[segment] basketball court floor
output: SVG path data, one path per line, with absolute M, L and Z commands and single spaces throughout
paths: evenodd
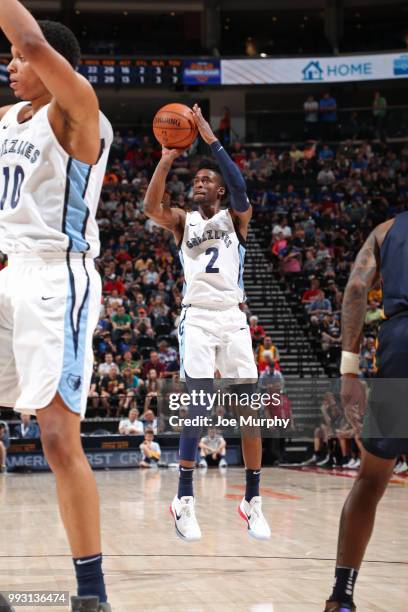
M 229 468 L 222 475 L 219 470 L 197 471 L 196 480 L 197 513 L 203 533 L 202 541 L 190 544 L 180 541 L 175 534 L 168 508 L 176 487 L 177 470 L 127 470 L 96 473 L 101 496 L 105 560 L 104 565 L 110 599 L 114 612 L 296 612 L 320 612 L 331 587 L 339 516 L 342 504 L 352 484 L 354 473 L 266 468 L 263 473 L 264 508 L 272 529 L 272 539 L 268 542 L 251 541 L 236 509 L 243 492 L 243 469 Z M 73 568 L 57 509 L 52 474 L 0 475 L 0 590 L 74 590 Z M 355 591 L 359 612 L 406 612 L 408 608 L 408 557 L 407 496 L 408 478 L 394 477 L 380 508 L 374 535 Z M 18 607 L 21 612 L 36 609 L 62 611 L 62 607 L 34 608 Z

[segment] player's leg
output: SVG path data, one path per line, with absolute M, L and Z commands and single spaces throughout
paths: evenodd
M 271 531 L 262 511 L 262 499 L 260 493 L 260 485 L 262 462 L 262 433 L 260 428 L 252 425 L 241 425 L 240 429 L 241 433 L 241 444 L 245 467 L 245 478 L 246 482 L 244 499 L 241 502 L 238 510 L 241 517 L 246 521 L 248 529 L 248 534 L 255 539 L 264 540 L 269 539 L 271 535 Z M 232 391 L 237 393 L 238 397 L 238 412 L 239 416 L 247 416 L 252 413 L 253 416 L 253 409 L 242 407 L 248 405 L 246 398 L 251 396 L 256 390 L 256 385 L 248 384 L 233 385 Z
M 12 347 L 13 341 L 13 320 L 9 286 L 9 270 L 6 268 L 0 272 L 0 406 L 14 408 L 19 394 L 19 384 L 15 361 Z M 0 473 L 5 472 L 6 468 L 7 449 L 4 443 L 0 441 Z
M 97 595 L 101 603 L 106 601 L 106 592 L 103 578 L 100 529 L 99 499 L 94 476 L 82 447 L 80 435 L 80 416 L 68 409 L 58 394 L 46 408 L 37 411 L 37 419 L 40 427 L 43 450 L 48 463 L 55 476 L 58 500 L 61 516 L 68 538 L 74 562 L 78 583 L 78 596 Z
M 363 450 L 362 461 L 360 471 L 343 508 L 340 521 L 335 579 L 332 595 L 326 605 L 326 612 L 337 612 L 341 610 L 354 610 L 353 597 L 354 587 L 364 554 L 373 530 L 377 506 L 385 491 L 393 470 L 395 458 L 383 458 Z
M 6 470 L 6 465 L 7 451 L 5 446 L 3 442 L 1 440 L 0 443 L 0 473 L 4 473 Z
M 21 389 L 15 410 L 35 412 L 39 423 L 44 452 L 56 479 L 60 512 L 72 551 L 78 587 L 78 595 L 82 597 L 94 596 L 95 610 L 108 610 L 102 568 L 99 517 L 99 501 L 94 477 L 83 451 L 80 436 L 80 416 L 85 414 L 93 366 L 92 336 L 99 317 L 101 286 L 100 279 L 92 261 L 73 258 L 68 268 L 65 263 L 40 263 L 36 261 L 31 265 L 11 262 L 11 266 L 17 266 L 16 277 L 20 279 L 14 290 L 20 293 L 14 313 L 15 323 L 13 341 L 14 353 Z M 53 296 L 51 300 L 43 301 L 41 295 Z
M 258 416 L 251 407 L 250 399 L 256 391 L 256 382 L 258 378 L 258 374 L 253 354 L 251 337 L 245 314 L 237 308 L 224 313 L 226 318 L 222 325 L 221 342 L 217 355 L 216 365 L 224 379 L 232 379 L 236 381 L 230 390 L 238 396 L 237 416 Z M 245 465 L 245 474 L 246 484 L 245 495 L 239 507 L 239 514 L 247 523 L 249 535 L 257 539 L 267 539 L 271 536 L 270 529 L 262 511 L 262 499 L 260 495 L 260 485 L 262 458 L 262 433 L 259 427 L 249 425 L 240 426 L 242 451 Z
M 213 394 L 213 380 L 215 365 L 215 358 L 216 340 L 207 329 L 211 323 L 206 316 L 207 310 L 189 307 L 183 311 L 179 327 L 179 336 L 181 371 L 181 378 L 186 381 L 187 390 L 191 397 L 188 413 L 189 418 L 208 416 L 208 394 Z M 193 477 L 196 463 L 201 427 L 191 426 L 184 426 L 180 435 L 179 450 L 179 481 L 177 494 L 173 499 L 170 510 L 175 522 L 175 527 L 177 535 L 186 541 L 193 541 L 201 538 L 201 531 L 195 515 L 195 502 L 193 484 Z

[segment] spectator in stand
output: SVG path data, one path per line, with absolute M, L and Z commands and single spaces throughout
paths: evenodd
M 274 383 L 278 381 L 282 381 L 283 377 L 282 373 L 275 367 L 275 363 L 272 351 L 265 350 L 263 354 L 263 358 L 265 362 L 265 365 L 259 377 L 259 386 L 263 389 L 269 385 Z
M 314 273 L 316 270 L 317 266 L 317 262 L 315 256 L 315 252 L 313 248 L 310 248 L 306 250 L 305 255 L 306 258 L 303 264 L 303 271 L 306 273 Z
M 275 369 L 280 372 L 280 368 L 279 361 L 280 357 L 279 352 L 277 348 L 273 343 L 271 337 L 266 336 L 263 341 L 260 345 L 257 350 L 257 359 L 256 359 L 258 370 L 259 372 L 263 372 L 267 366 L 269 362 L 265 357 L 265 354 L 272 357 L 274 364 Z
M 262 325 L 259 324 L 259 318 L 255 315 L 251 315 L 249 318 L 249 323 L 250 331 L 253 343 L 260 343 L 265 336 L 265 331 Z
M 307 306 L 307 312 L 310 317 L 310 322 L 314 325 L 318 325 L 325 315 L 331 314 L 332 308 L 330 300 L 325 297 L 325 292 L 321 289 L 318 294 L 314 300 Z
M 98 370 L 98 374 L 102 377 L 108 375 L 110 371 L 114 371 L 116 372 L 118 371 L 118 367 L 116 363 L 114 362 L 113 355 L 113 354 L 109 352 L 105 354 L 105 357 L 104 362 L 99 365 Z
M 332 149 L 330 148 L 328 144 L 324 144 L 320 151 L 318 155 L 319 161 L 325 162 L 330 161 L 334 159 L 334 153 Z
M 279 254 L 279 258 L 281 265 L 281 270 L 283 275 L 289 275 L 298 274 L 302 269 L 302 258 L 300 249 L 293 245 L 289 239 L 285 248 L 281 250 Z
M 145 383 L 145 392 L 144 409 L 144 413 L 148 410 L 153 406 L 157 408 L 157 399 L 159 395 L 160 387 L 158 379 L 158 375 L 157 370 L 152 368 L 148 372 Z
M 280 217 L 277 223 L 273 226 L 272 235 L 275 236 L 282 234 L 285 239 L 291 237 L 292 235 L 292 230 L 290 226 L 288 225 L 288 221 L 287 217 Z
M 323 139 L 328 140 L 332 140 L 336 136 L 337 118 L 337 103 L 335 98 L 327 91 L 319 103 L 320 119 L 320 123 L 322 131 L 322 135 Z
M 142 454 L 142 458 L 140 462 L 139 461 L 139 466 L 143 468 L 148 468 L 157 467 L 160 460 L 161 454 L 160 444 L 154 441 L 154 431 L 151 429 L 146 429 L 144 441 L 140 445 L 140 450 Z
M 380 139 L 386 138 L 386 132 L 385 128 L 387 111 L 387 99 L 383 96 L 379 90 L 374 92 L 374 97 L 372 107 L 373 118 L 374 132 L 376 137 Z
M 319 172 L 317 176 L 317 183 L 322 186 L 329 186 L 333 184 L 336 180 L 336 178 L 334 173 L 329 164 L 325 164 L 321 170 Z
M 336 465 L 335 458 L 335 443 L 337 439 L 337 432 L 345 426 L 345 418 L 342 410 L 338 405 L 332 392 L 326 392 L 323 398 L 320 408 L 323 420 L 319 426 L 314 430 L 314 451 L 312 457 L 303 463 L 304 466 L 311 465 L 316 465 L 319 467 L 328 467 Z
M 143 435 L 144 431 L 144 426 L 143 422 L 139 418 L 139 411 L 135 408 L 131 408 L 128 414 L 128 418 L 121 420 L 119 424 L 118 430 L 119 434 L 124 435 Z
M 125 292 L 125 287 L 121 278 L 112 273 L 109 277 L 109 279 L 104 283 L 103 288 L 104 293 L 112 293 L 113 290 L 116 290 L 118 296 L 122 296 Z
M 159 360 L 159 355 L 157 351 L 151 351 L 150 354 L 150 359 L 144 364 L 143 369 L 143 378 L 145 379 L 151 374 L 152 370 L 155 371 L 156 378 L 161 376 L 165 372 L 166 366 L 163 362 Z
M 272 254 L 277 258 L 278 257 L 279 257 L 280 252 L 287 247 L 287 241 L 284 236 L 283 232 L 280 232 L 274 235 L 273 234 L 271 249 Z
M 305 136 L 308 138 L 316 138 L 317 134 L 317 127 L 319 119 L 319 104 L 311 94 L 306 100 L 303 105 L 304 111 L 304 126 Z
M 102 405 L 106 411 L 106 416 L 109 417 L 112 415 L 112 411 L 114 410 L 114 416 L 119 418 L 126 399 L 124 381 L 122 376 L 118 373 L 118 369 L 110 369 L 108 374 L 102 377 L 99 387 L 99 393 Z
M 125 307 L 122 305 L 118 307 L 118 308 L 116 313 L 111 317 L 112 325 L 112 336 L 113 342 L 118 342 L 122 336 L 125 331 L 131 330 L 132 319 L 128 313 L 126 313 Z
M 202 468 L 206 468 L 209 466 L 217 466 L 220 468 L 227 467 L 226 456 L 226 443 L 224 439 L 217 431 L 215 427 L 209 427 L 207 435 L 200 439 L 199 446 L 200 459 L 198 465 Z
M 179 179 L 177 174 L 173 173 L 169 182 L 167 182 L 166 187 L 166 191 L 174 198 L 180 195 L 183 195 L 185 190 L 185 186 L 183 182 Z
M 371 327 L 374 325 L 378 325 L 379 321 L 383 319 L 383 312 L 379 305 L 375 300 L 371 300 L 368 305 L 367 312 L 365 318 L 365 325 Z
M 142 413 L 141 419 L 144 424 L 145 431 L 149 429 L 153 431 L 156 435 L 157 433 L 158 426 L 157 422 L 157 418 L 154 412 L 150 409 L 146 409 L 143 414 Z
M 370 378 L 375 376 L 376 370 L 376 343 L 375 339 L 371 336 L 364 338 L 363 343 L 360 354 L 360 370 L 365 378 Z
M 291 147 L 290 153 L 289 153 L 291 160 L 295 163 L 299 162 L 304 157 L 303 153 L 298 147 L 295 143 Z
M 159 362 L 163 364 L 165 369 L 163 374 L 165 374 L 168 367 L 173 363 L 177 361 L 177 351 L 164 340 L 161 340 L 158 345 L 159 350 L 158 353 L 158 358 Z
M 20 413 L 21 423 L 15 427 L 14 432 L 14 437 L 21 438 L 40 438 L 40 433 L 39 428 L 37 423 L 31 420 L 31 415 L 27 413 Z
M 302 295 L 301 300 L 302 304 L 307 305 L 313 301 L 319 296 L 320 290 L 320 281 L 313 275 L 310 279 L 310 288 L 304 291 Z

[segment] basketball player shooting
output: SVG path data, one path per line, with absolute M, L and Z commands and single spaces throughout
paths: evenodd
M 237 380 L 235 392 L 249 393 L 254 389 L 252 384 L 239 384 L 239 379 L 257 380 L 257 370 L 253 355 L 251 338 L 245 315 L 238 306 L 244 301 L 243 270 L 246 238 L 252 211 L 246 192 L 246 185 L 240 172 L 214 134 L 199 108 L 196 104 L 193 109 L 194 120 L 202 138 L 210 147 L 218 166 L 206 163 L 198 171 L 193 180 L 193 200 L 196 210 L 190 213 L 163 205 L 166 179 L 173 162 L 180 154 L 180 150 L 163 148 L 162 155 L 149 185 L 145 198 L 145 213 L 157 223 L 172 232 L 179 247 L 186 283 L 183 299 L 179 330 L 181 378 L 186 381 L 188 392 L 203 390 L 210 395 L 213 391 L 214 372 L 218 368 L 222 377 Z M 195 502 L 193 488 L 193 477 L 200 432 L 184 428 L 180 437 L 179 453 L 180 459 L 178 492 L 170 506 L 177 534 L 185 541 L 200 540 L 201 532 L 195 513 Z M 249 535 L 257 539 L 269 539 L 270 530 L 262 512 L 262 502 L 259 492 L 262 450 L 261 434 L 242 436 L 242 446 L 246 469 L 246 492 L 238 511 L 246 523 Z M 198 406 L 190 405 L 189 416 L 208 414 L 207 404 Z M 228 188 L 231 207 L 223 210 L 220 206 Z
M 8 66 L 11 87 L 20 102 L 0 110 L 0 250 L 8 255 L 8 266 L 0 272 L 0 405 L 37 415 L 44 454 L 55 475 L 60 512 L 71 548 L 76 575 L 78 596 L 71 599 L 72 611 L 110 612 L 103 579 L 98 495 L 95 480 L 82 448 L 80 433 L 80 419 L 85 411 L 93 364 L 92 335 L 98 320 L 102 283 L 92 260 L 99 254 L 99 238 L 95 217 L 112 137 L 112 129 L 108 121 L 100 112 L 96 95 L 90 84 L 74 70 L 81 59 L 79 45 L 73 33 L 62 24 L 46 21 L 37 23 L 18 0 L 0 0 L 0 27 L 10 42 L 12 58 Z
M 408 268 L 407 259 L 408 237 L 408 213 L 404 212 L 392 220 L 379 225 L 370 235 L 358 254 L 345 291 L 342 310 L 342 357 L 341 364 L 342 384 L 341 395 L 344 408 L 355 407 L 362 412 L 364 408 L 366 392 L 363 384 L 358 377 L 360 349 L 369 289 L 381 279 L 382 283 L 384 312 L 387 319 L 381 326 L 376 357 L 378 369 L 376 378 L 383 379 L 408 379 Z M 374 396 L 374 401 L 366 411 L 363 432 L 363 450 L 360 470 L 342 511 L 340 522 L 335 580 L 332 595 L 326 603 L 325 612 L 346 612 L 356 610 L 353 600 L 354 587 L 365 552 L 373 530 L 377 506 L 385 491 L 393 471 L 397 456 L 408 453 L 408 438 L 395 438 L 390 435 L 394 430 L 404 434 L 400 429 L 407 396 L 394 398 L 396 389 L 394 380 L 390 380 L 388 385 L 392 385 L 383 402 L 377 400 L 384 394 Z M 383 432 L 388 437 L 368 437 L 375 402 L 380 408 L 376 416 L 387 426 Z M 383 383 L 373 386 L 374 390 L 384 388 Z

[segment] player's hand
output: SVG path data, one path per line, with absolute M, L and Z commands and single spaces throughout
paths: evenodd
M 192 110 L 195 123 L 201 136 L 205 142 L 209 145 L 217 141 L 217 137 L 214 134 L 208 122 L 204 118 L 202 114 L 201 108 L 196 103 Z
M 361 418 L 365 411 L 367 397 L 365 385 L 356 375 L 350 374 L 342 375 L 341 382 L 341 403 L 346 417 L 349 421 L 355 423 L 358 414 Z
M 163 146 L 162 149 L 162 158 L 171 163 L 173 163 L 176 158 L 180 156 L 183 152 L 183 150 L 179 149 L 169 149 Z

